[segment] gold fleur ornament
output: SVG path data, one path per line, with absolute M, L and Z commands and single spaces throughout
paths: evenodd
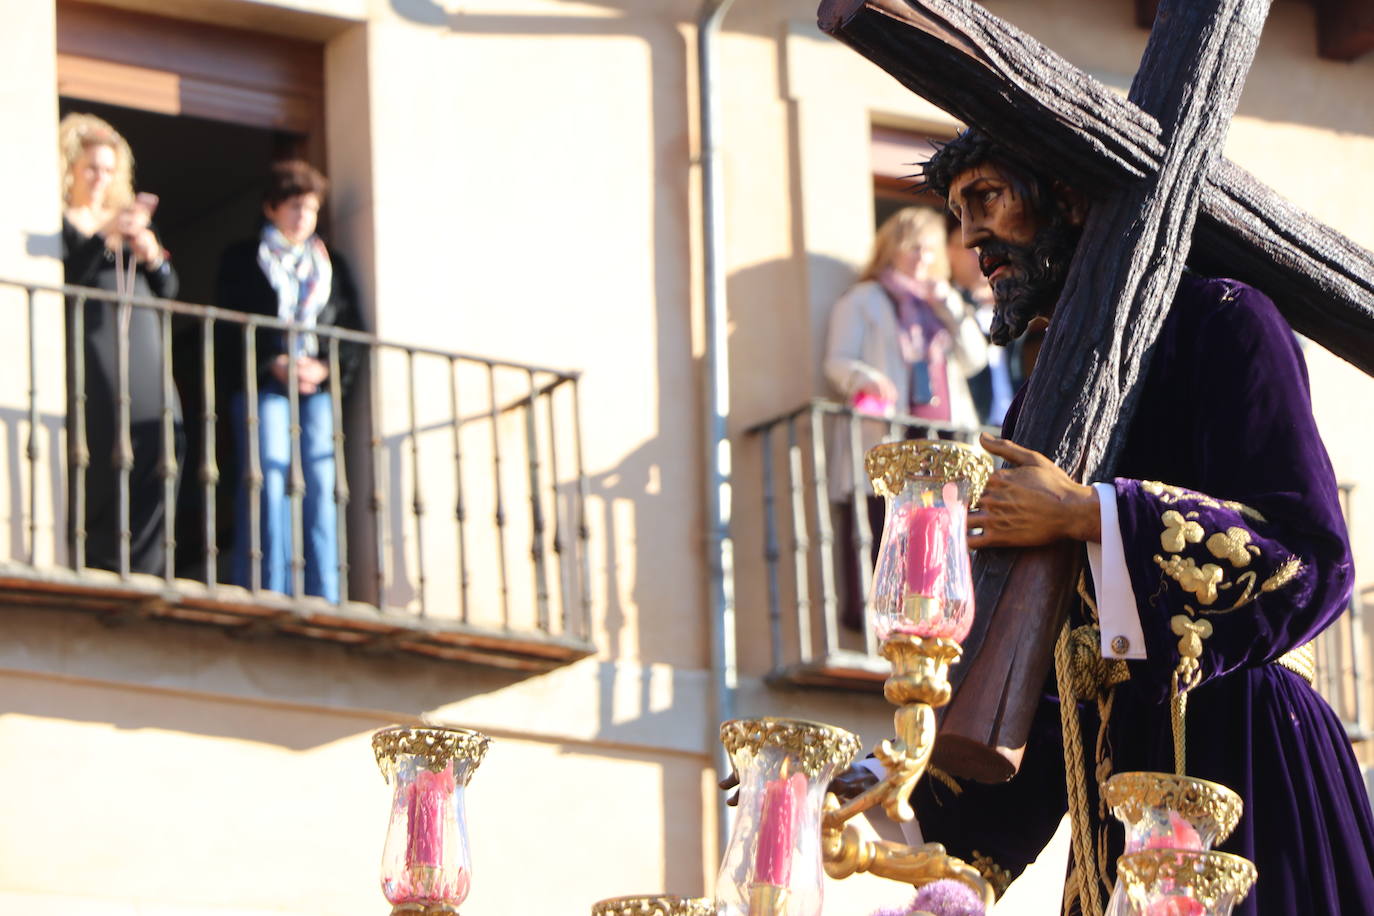
M 1197 522 L 1186 518 L 1176 510 L 1168 510 L 1160 518 L 1165 527 L 1160 537 L 1162 548 L 1171 553 L 1178 553 L 1185 549 L 1186 543 L 1198 543 L 1204 538 L 1204 528 Z
M 1154 559 L 1167 575 L 1177 581 L 1182 589 L 1195 595 L 1203 605 L 1211 605 L 1216 601 L 1218 594 L 1218 586 L 1222 584 L 1223 569 L 1216 564 L 1208 563 L 1199 567 L 1193 559 L 1173 555 L 1165 559 L 1156 555 Z
M 1233 526 L 1228 528 L 1225 532 L 1216 532 L 1206 539 L 1206 547 L 1215 558 L 1228 560 L 1236 568 L 1247 566 L 1251 561 L 1251 554 L 1259 555 L 1259 548 L 1251 544 L 1251 535 L 1247 529 Z

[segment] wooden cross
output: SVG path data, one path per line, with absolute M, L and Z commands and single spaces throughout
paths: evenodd
M 1028 163 L 1091 194 L 1095 199 L 1018 420 L 1016 440 L 1046 454 L 1081 481 L 1109 478 L 1125 438 L 1152 351 L 1189 252 L 1199 269 L 1245 280 L 1271 296 L 1294 328 L 1374 375 L 1374 255 L 1306 215 L 1219 154 L 1268 10 L 1269 0 L 1163 0 L 1128 98 L 1123 100 L 1039 43 L 968 0 L 822 0 L 820 27 L 868 57 L 912 90 L 966 123 L 977 126 Z M 1053 643 L 1072 599 L 1082 551 L 1065 543 L 1035 550 L 982 550 L 974 567 L 979 615 L 955 672 L 959 682 L 942 723 L 935 763 L 956 774 L 993 782 L 1014 775 L 1051 659 Z

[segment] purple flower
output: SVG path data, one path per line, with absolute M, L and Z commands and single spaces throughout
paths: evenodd
M 929 912 L 935 916 L 985 916 L 986 909 L 982 899 L 974 890 L 964 883 L 950 879 L 942 879 L 921 887 L 912 903 L 912 910 Z

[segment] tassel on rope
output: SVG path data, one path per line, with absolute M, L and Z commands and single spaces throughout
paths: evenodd
M 1063 731 L 1067 789 L 1072 831 L 1072 845 L 1074 866 L 1069 879 L 1076 884 L 1079 907 L 1084 916 L 1103 916 L 1103 907 L 1097 888 L 1099 882 L 1096 873 L 1097 858 L 1092 842 L 1081 729 L 1077 711 L 1074 684 L 1070 625 L 1066 622 L 1055 644 L 1055 669 L 1060 698 L 1061 727 Z

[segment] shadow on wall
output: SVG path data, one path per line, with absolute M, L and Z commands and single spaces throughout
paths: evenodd
M 687 720 L 682 709 L 654 709 L 664 696 L 648 663 L 672 659 L 671 677 L 702 681 L 684 689 L 704 694 L 707 646 L 700 525 L 700 494 L 701 414 L 697 384 L 699 369 L 692 353 L 690 242 L 693 231 L 687 194 L 691 150 L 681 138 L 689 136 L 694 102 L 666 87 L 691 85 L 689 49 L 679 26 L 695 17 L 696 2 L 657 5 L 619 0 L 599 4 L 624 15 L 511 15 L 451 12 L 436 0 L 390 0 L 396 14 L 418 25 L 477 35 L 598 37 L 617 36 L 641 39 L 648 50 L 651 109 L 646 119 L 646 145 L 654 151 L 653 197 L 645 202 L 654 260 L 652 302 L 643 305 L 654 310 L 655 379 L 644 381 L 657 392 L 656 429 L 647 430 L 638 446 L 611 464 L 588 467 L 587 523 L 592 529 L 592 634 L 604 657 L 597 670 L 598 742 L 642 742 L 651 747 L 683 743 L 655 737 Z M 700 893 L 702 833 L 692 787 L 670 785 L 675 769 L 664 764 L 660 802 L 666 888 L 677 893 Z M 615 392 L 592 364 L 584 377 L 582 415 L 584 441 L 594 443 L 616 416 Z M 673 581 L 688 580 L 689 588 L 665 587 L 664 566 L 680 569 L 687 562 L 702 575 L 675 574 Z M 644 758 L 661 760 L 663 752 L 655 751 Z M 676 707 L 679 684 L 670 687 Z

